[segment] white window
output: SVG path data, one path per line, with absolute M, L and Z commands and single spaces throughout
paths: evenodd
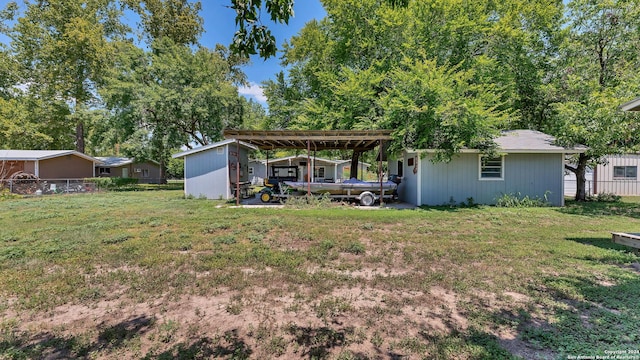
M 637 179 L 637 166 L 614 166 L 614 171 L 613 178 L 622 180 Z
M 315 167 L 314 172 L 314 177 L 317 178 L 324 178 L 325 176 L 325 167 Z
M 494 157 L 489 157 L 480 155 L 479 158 L 479 170 L 480 174 L 479 176 L 480 180 L 504 180 L 504 156 Z

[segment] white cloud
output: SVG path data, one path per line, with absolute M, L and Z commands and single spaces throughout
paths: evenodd
M 264 94 L 263 90 L 258 84 L 251 82 L 249 87 L 244 86 L 239 88 L 238 90 L 240 94 L 248 97 L 252 97 L 258 101 L 259 102 L 265 104 L 267 99 L 265 95 Z

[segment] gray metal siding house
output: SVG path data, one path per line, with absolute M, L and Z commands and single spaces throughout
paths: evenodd
M 425 150 L 405 151 L 400 163 L 390 162 L 389 170 L 399 172 L 398 166 L 402 164 L 402 182 L 398 189 L 400 199 L 411 204 L 436 206 L 445 204 L 467 202 L 471 199 L 477 204 L 495 204 L 497 198 L 505 194 L 511 194 L 519 197 L 546 198 L 551 205 L 564 206 L 564 154 L 584 151 L 583 147 L 572 149 L 566 149 L 553 144 L 554 140 L 551 136 L 539 132 L 527 130 L 508 131 L 495 140 L 502 155 L 488 161 L 477 150 L 465 150 L 447 163 L 431 161 L 435 151 Z
M 232 199 L 234 195 L 233 187 L 236 181 L 236 164 L 239 155 L 240 169 L 240 183 L 249 181 L 248 156 L 249 151 L 256 149 L 252 146 L 241 142 L 238 155 L 235 140 L 223 141 L 180 153 L 173 155 L 174 158 L 184 157 L 184 169 L 185 179 L 184 190 L 186 196 L 203 197 L 210 199 Z

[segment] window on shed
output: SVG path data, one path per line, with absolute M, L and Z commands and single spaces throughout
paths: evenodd
M 503 155 L 499 157 L 494 157 L 480 156 L 480 180 L 503 180 L 504 159 Z
M 324 178 L 325 176 L 325 167 L 321 166 L 323 167 L 315 167 L 314 172 L 314 177 L 319 178 Z
M 253 176 L 254 174 L 254 167 L 250 167 L 249 166 L 248 171 L 249 176 Z
M 637 166 L 614 166 L 614 171 L 613 178 L 616 179 L 637 179 Z
M 149 176 L 149 169 L 142 169 L 142 175 L 144 178 L 148 178 Z

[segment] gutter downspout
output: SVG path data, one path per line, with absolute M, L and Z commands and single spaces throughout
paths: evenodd
M 384 207 L 384 194 L 382 178 L 383 177 L 382 170 L 382 153 L 383 141 L 379 139 L 379 167 L 378 172 L 380 188 L 380 198 L 379 203 L 380 201 L 380 207 Z
M 35 160 L 34 164 L 34 168 L 35 176 L 39 178 L 40 177 L 39 170 L 39 160 Z
M 307 177 L 307 194 L 310 198 L 311 194 L 310 187 L 311 180 L 311 176 L 310 151 L 310 140 L 307 140 L 307 172 L 308 170 Z
M 239 185 L 240 179 L 240 154 L 239 156 L 240 149 L 239 144 L 239 140 L 236 140 L 236 206 L 240 206 L 240 183 Z
M 416 187 L 417 191 L 416 192 L 417 196 L 416 203 L 417 207 L 422 205 L 421 201 L 422 191 L 422 183 L 421 162 L 421 157 L 416 152 L 416 162 L 418 171 L 417 172 L 417 182 Z

